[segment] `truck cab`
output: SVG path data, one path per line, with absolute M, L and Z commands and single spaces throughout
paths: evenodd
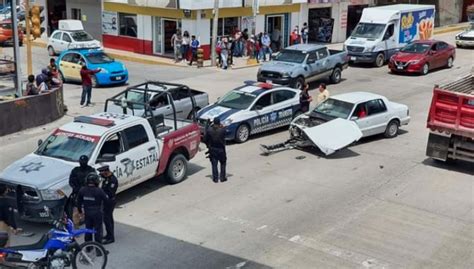
M 433 33 L 435 12 L 434 6 L 428 5 L 420 5 L 401 4 L 367 8 L 364 9 L 359 23 L 344 44 L 344 48 L 348 53 L 350 62 L 355 63 L 372 63 L 379 68 L 393 55 L 402 47 L 408 43 L 417 40 L 430 39 Z

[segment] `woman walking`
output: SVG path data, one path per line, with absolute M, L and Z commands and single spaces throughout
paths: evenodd
M 191 40 L 190 41 L 190 36 L 188 31 L 184 31 L 182 39 L 181 51 L 182 53 L 182 58 L 186 64 L 186 61 L 187 63 L 189 49 Z

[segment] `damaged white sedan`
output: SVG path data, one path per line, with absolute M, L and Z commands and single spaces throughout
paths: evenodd
M 390 101 L 384 96 L 366 92 L 352 92 L 331 97 L 319 105 L 311 112 L 301 115 L 293 120 L 289 129 L 290 135 L 290 139 L 282 143 L 271 145 L 261 145 L 263 153 L 268 154 L 287 149 L 309 147 L 316 147 L 322 151 L 325 155 L 329 155 L 341 149 L 346 147 L 364 137 L 381 134 L 388 138 L 392 138 L 397 136 L 401 125 L 406 125 L 410 122 L 409 110 L 407 106 Z

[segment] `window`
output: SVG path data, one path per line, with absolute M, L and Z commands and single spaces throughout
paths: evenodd
M 70 36 L 68 34 L 64 33 L 62 37 L 62 40 L 69 43 L 72 41 Z
M 310 52 L 308 58 L 307 62 L 310 63 L 315 63 L 317 59 L 317 53 L 315 52 Z
M 320 60 L 326 58 L 328 56 L 328 52 L 326 48 L 321 48 L 323 49 L 318 49 L 316 52 L 318 56 L 319 61 Z
M 67 62 L 73 62 L 73 59 L 76 54 L 74 53 L 68 53 L 70 54 L 65 54 L 62 58 L 61 60 Z
M 119 30 L 120 28 L 119 34 L 124 36 L 137 37 L 137 27 L 136 20 L 137 22 L 137 17 L 135 14 L 119 13 Z
M 387 28 L 387 29 L 384 36 L 384 40 L 388 39 L 393 36 L 394 32 L 394 24 L 390 24 Z
M 448 46 L 448 44 L 443 42 L 439 42 L 438 44 L 437 42 L 437 50 L 443 50 L 447 48 Z
M 81 20 L 81 9 L 75 8 L 71 8 L 71 19 L 76 20 Z
M 218 27 L 217 32 L 218 36 L 228 36 L 233 34 L 236 29 L 240 29 L 239 24 L 239 18 L 237 17 L 230 17 L 228 18 L 219 18 L 218 21 Z M 210 32 L 212 37 L 212 30 L 213 24 L 211 22 L 210 28 Z
M 377 100 L 372 100 L 368 102 L 367 101 L 368 116 L 384 112 L 386 111 L 386 109 L 385 105 L 381 99 L 375 99 Z
M 254 107 L 254 110 L 256 107 L 260 107 L 263 108 L 268 106 L 271 105 L 271 94 L 266 94 L 261 97 L 260 98 L 256 103 Z
M 273 97 L 274 103 L 277 103 L 289 100 L 290 99 L 294 98 L 294 97 L 296 93 L 292 91 L 286 90 L 281 90 L 273 93 Z
M 366 102 L 361 104 L 357 105 L 356 109 L 355 109 L 353 114 L 352 117 L 356 117 L 360 119 L 361 119 L 367 116 Z
M 138 125 L 131 127 L 124 130 L 124 133 L 127 140 L 129 149 L 136 147 L 145 143 L 148 142 L 148 136 L 143 126 L 141 125 Z
M 168 95 L 165 94 L 161 95 L 157 94 L 150 102 L 150 106 L 153 108 L 157 108 L 169 105 L 169 102 Z
M 60 40 L 61 38 L 61 36 L 62 32 L 58 32 L 56 33 L 51 37 L 54 39 Z
M 123 142 L 121 138 L 121 133 L 115 133 L 107 138 L 107 139 L 104 143 L 99 154 L 100 158 L 101 157 L 105 154 L 110 154 L 117 155 L 123 152 L 124 152 Z

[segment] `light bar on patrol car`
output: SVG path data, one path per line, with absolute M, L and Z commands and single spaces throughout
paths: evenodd
M 90 124 L 97 125 L 105 127 L 110 127 L 115 125 L 114 121 L 113 120 L 103 119 L 86 116 L 79 116 L 74 118 L 74 122 L 77 122 Z

